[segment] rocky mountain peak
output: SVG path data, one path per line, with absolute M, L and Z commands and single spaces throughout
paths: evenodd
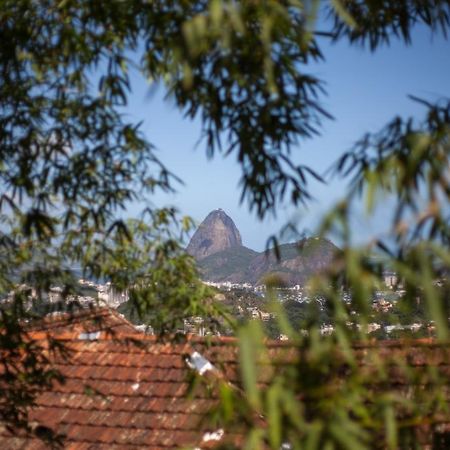
M 220 208 L 209 213 L 208 215 L 200 225 L 192 237 L 187 248 L 188 253 L 199 261 L 215 253 L 234 247 L 238 247 L 242 246 L 242 241 L 241 236 L 236 226 L 231 218 Z

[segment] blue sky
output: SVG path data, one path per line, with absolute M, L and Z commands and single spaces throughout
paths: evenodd
M 410 46 L 399 43 L 394 43 L 373 53 L 361 48 L 349 47 L 345 42 L 333 45 L 323 41 L 325 61 L 312 67 L 311 71 L 325 81 L 328 94 L 322 102 L 326 109 L 335 117 L 335 121 L 325 121 L 321 136 L 300 145 L 293 153 L 294 160 L 309 165 L 321 173 L 360 137 L 366 132 L 375 132 L 396 115 L 420 117 L 424 114 L 424 108 L 408 99 L 409 93 L 430 100 L 450 96 L 450 42 L 439 36 L 431 36 L 427 30 L 417 28 Z M 222 208 L 232 217 L 242 234 L 244 245 L 257 250 L 264 249 L 268 236 L 278 231 L 286 222 L 294 217 L 299 220 L 299 227 L 313 229 L 323 213 L 333 202 L 345 194 L 345 180 L 334 180 L 326 186 L 311 184 L 310 190 L 316 199 L 305 209 L 294 209 L 288 205 L 281 205 L 275 218 L 269 217 L 263 222 L 259 222 L 254 214 L 250 213 L 246 204 L 239 205 L 240 190 L 239 186 L 240 168 L 232 156 L 225 160 L 219 156 L 212 160 L 207 160 L 204 145 L 196 146 L 200 135 L 199 122 L 184 119 L 181 113 L 169 102 L 163 100 L 164 94 L 162 88 L 151 94 L 148 83 L 138 75 L 132 75 L 132 94 L 126 111 L 133 120 L 143 121 L 142 129 L 149 141 L 156 145 L 158 157 L 185 182 L 177 187 L 177 195 L 157 195 L 154 200 L 158 205 L 169 204 L 178 207 L 183 214 L 189 215 L 199 222 L 213 209 Z M 355 233 L 360 240 L 369 239 L 381 229 L 389 210 L 381 207 L 373 220 L 368 221 L 361 217 L 355 217 Z

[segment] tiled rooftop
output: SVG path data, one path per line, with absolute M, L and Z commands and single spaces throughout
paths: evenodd
M 191 389 L 195 371 L 186 361 L 195 353 L 193 344 L 196 340 L 183 338 L 177 342 L 162 341 L 138 331 L 120 315 L 111 310 L 105 309 L 82 311 L 74 315 L 59 314 L 48 317 L 40 323 L 28 326 L 28 337 L 41 345 L 44 352 L 48 352 L 48 336 L 64 342 L 64 353 L 48 353 L 53 366 L 66 380 L 62 383 L 54 383 L 52 390 L 45 390 L 37 397 L 35 406 L 30 410 L 29 420 L 38 435 L 46 432 L 48 428 L 54 431 L 62 438 L 64 449 L 171 449 L 191 446 L 208 449 L 222 435 L 206 425 L 205 417 L 217 401 L 202 389 Z M 42 440 L 30 437 L 19 430 L 10 431 L 0 425 L 0 439 L 3 449 L 43 449 L 48 447 Z M 204 340 L 197 340 L 199 347 L 204 347 Z
M 64 375 L 66 382 L 54 384 L 52 389 L 41 393 L 37 398 L 36 405 L 30 412 L 30 421 L 41 434 L 49 427 L 64 438 L 64 449 L 134 449 L 141 448 L 157 450 L 187 447 L 204 449 L 213 447 L 222 437 L 222 431 L 211 427 L 205 420 L 216 403 L 215 396 L 206 390 L 204 385 L 191 385 L 194 372 L 213 373 L 239 386 L 237 365 L 238 355 L 236 340 L 228 338 L 216 338 L 209 345 L 201 338 L 188 338 L 180 342 L 161 342 L 154 337 L 136 333 L 133 327 L 117 314 L 100 309 L 103 326 L 96 328 L 95 312 L 84 312 L 68 325 L 67 317 L 61 316 L 48 319 L 40 326 L 30 331 L 30 337 L 41 343 L 44 351 L 47 347 L 45 337 L 47 333 L 64 340 L 67 356 L 56 354 L 51 357 L 54 367 Z M 373 346 L 381 358 L 404 361 L 418 368 L 433 366 L 447 377 L 447 389 L 450 384 L 450 348 L 427 341 L 416 341 L 408 344 L 393 342 Z M 41 449 L 48 448 L 42 441 L 0 427 L 0 438 L 3 449 Z M 294 363 L 299 357 L 298 352 L 287 343 L 272 343 L 269 347 L 269 358 L 279 364 Z M 370 346 L 364 345 L 356 349 L 359 365 L 371 370 L 371 362 L 367 359 Z M 268 366 L 259 372 L 261 384 L 269 381 L 274 369 Z M 391 381 L 399 386 L 409 383 L 393 369 Z M 103 328 L 108 323 L 116 332 L 113 336 Z M 92 340 L 80 337 L 80 333 L 92 333 Z M 227 432 L 226 439 L 239 439 Z
M 65 344 L 70 353 L 68 359 L 59 355 L 53 358 L 54 366 L 66 379 L 65 383 L 55 385 L 53 389 L 38 396 L 35 407 L 31 410 L 29 418 L 32 423 L 36 421 L 39 425 L 51 428 L 64 437 L 65 447 L 70 449 L 89 448 L 148 448 L 153 449 L 178 448 L 191 444 L 200 446 L 204 432 L 213 431 L 203 426 L 202 421 L 214 402 L 207 394 L 199 392 L 190 393 L 190 371 L 184 357 L 193 351 L 189 343 L 168 345 L 147 338 L 139 347 L 132 343 L 122 344 L 109 339 L 92 341 L 67 340 Z M 46 448 L 39 440 L 29 441 L 2 430 L 3 448 Z
M 33 339 L 44 338 L 48 335 L 53 337 L 63 339 L 74 339 L 85 338 L 85 339 L 94 338 L 98 339 L 139 335 L 143 333 L 139 331 L 119 313 L 112 309 L 106 308 L 96 308 L 82 309 L 78 310 L 73 313 L 54 313 L 37 322 L 33 322 L 29 327 L 29 331 L 33 333 Z M 94 337 L 93 333 L 97 333 Z

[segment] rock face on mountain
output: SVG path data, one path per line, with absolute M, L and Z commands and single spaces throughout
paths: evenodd
M 238 248 L 242 247 L 242 240 L 239 232 L 233 221 L 222 209 L 218 209 L 211 212 L 200 225 L 191 239 L 187 248 L 187 252 L 193 256 L 198 261 L 216 253 L 233 248 Z
M 198 262 L 198 266 L 204 280 L 216 282 L 247 283 L 254 285 L 264 284 L 265 277 L 276 278 L 281 284 L 286 286 L 303 285 L 314 275 L 324 270 L 332 261 L 334 256 L 339 250 L 334 244 L 327 240 L 313 237 L 300 240 L 295 243 L 279 245 L 280 260 L 277 260 L 273 251 L 258 253 L 243 246 L 235 247 L 215 253 Z
M 301 285 L 314 275 L 323 270 L 331 263 L 334 257 L 339 250 L 333 243 L 325 239 L 314 237 L 305 238 L 295 243 L 279 245 L 280 260 L 277 260 L 273 251 L 259 253 L 243 246 L 240 234 L 231 218 L 220 209 L 211 212 L 199 227 L 188 245 L 187 250 L 197 261 L 199 270 L 204 280 L 218 282 L 249 283 L 255 285 L 264 283 L 264 278 L 270 275 L 274 276 L 282 283 L 288 286 Z
M 285 244 L 279 246 L 280 260 L 278 261 L 273 251 L 257 255 L 251 262 L 247 271 L 251 276 L 249 280 L 252 284 L 260 284 L 264 281 L 264 277 L 268 275 L 275 276 L 283 284 L 289 286 L 305 284 L 311 277 L 324 270 L 328 267 L 339 250 L 334 244 L 326 239 L 315 237 L 305 238 L 295 243 Z

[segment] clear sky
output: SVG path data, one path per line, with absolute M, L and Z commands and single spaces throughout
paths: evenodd
M 336 119 L 325 122 L 321 136 L 296 148 L 293 156 L 295 161 L 309 164 L 321 174 L 364 133 L 377 131 L 396 115 L 422 117 L 425 109 L 408 98 L 409 93 L 432 101 L 444 96 L 450 98 L 450 41 L 438 36 L 432 37 L 427 30 L 417 29 L 410 47 L 400 43 L 394 43 L 373 53 L 360 48 L 350 47 L 345 43 L 331 45 L 324 40 L 322 47 L 326 60 L 310 69 L 326 82 L 328 96 L 323 98 L 323 105 Z M 323 211 L 345 192 L 345 181 L 335 180 L 325 186 L 313 184 L 310 190 L 316 199 L 305 209 L 296 210 L 288 206 L 281 206 L 276 218 L 269 218 L 262 223 L 258 221 L 255 215 L 250 213 L 246 204 L 239 205 L 240 190 L 239 186 L 240 168 L 233 158 L 224 159 L 219 156 L 213 160 L 207 161 L 204 145 L 196 146 L 200 135 L 199 122 L 184 119 L 181 113 L 169 102 L 163 100 L 164 94 L 162 89 L 152 93 L 147 83 L 139 76 L 133 74 L 132 83 L 133 93 L 126 111 L 135 120 L 143 121 L 142 129 L 147 137 L 158 149 L 157 154 L 170 169 L 184 181 L 184 185 L 177 186 L 177 195 L 158 195 L 154 201 L 159 205 L 172 204 L 199 222 L 213 209 L 221 208 L 232 217 L 241 232 L 244 245 L 257 250 L 264 249 L 268 236 L 278 231 L 286 222 L 294 217 L 300 218 L 299 227 L 313 229 Z M 361 219 L 356 220 L 356 233 L 365 239 L 376 233 L 384 222 L 385 211 L 381 207 L 375 219 L 369 224 Z

